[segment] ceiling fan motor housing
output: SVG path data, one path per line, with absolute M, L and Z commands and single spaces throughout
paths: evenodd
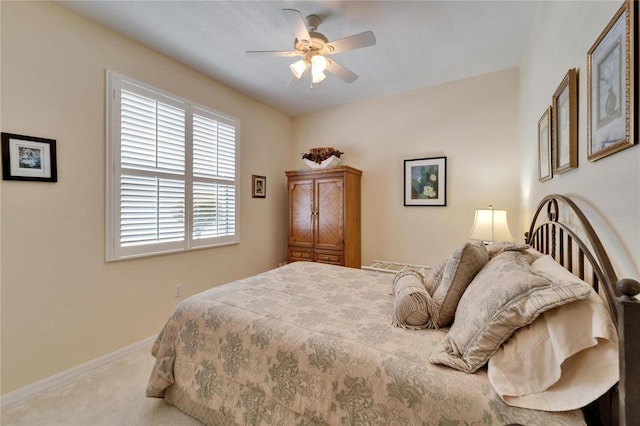
M 306 24 L 309 31 L 310 32 L 316 32 L 321 22 L 321 18 L 316 15 L 308 15 L 306 18 Z
M 313 56 L 316 54 L 329 54 L 333 52 L 330 46 L 325 46 L 329 39 L 321 33 L 317 32 L 317 29 L 321 22 L 321 19 L 316 15 L 308 15 L 306 18 L 306 25 L 308 29 L 310 38 L 312 40 L 299 40 L 296 38 L 294 45 L 295 50 L 300 54 L 304 56 Z M 312 53 L 312 55 L 307 54 Z
M 327 47 L 325 50 L 325 44 L 328 43 L 328 39 L 323 34 L 316 32 L 309 32 L 311 40 L 300 40 L 296 39 L 294 45 L 295 51 L 304 56 L 310 52 L 315 52 L 320 54 L 324 54 L 331 53 L 331 50 Z

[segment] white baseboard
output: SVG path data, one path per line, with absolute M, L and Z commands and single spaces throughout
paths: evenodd
M 118 350 L 77 366 L 16 390 L 0 396 L 0 408 L 4 408 L 33 396 L 65 381 L 119 359 L 134 352 L 143 346 L 150 344 L 156 339 L 157 335 L 155 335 Z

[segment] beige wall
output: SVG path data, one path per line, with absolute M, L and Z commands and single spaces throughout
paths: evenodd
M 2 131 L 55 139 L 58 145 L 58 183 L 3 182 L 1 189 L 1 304 L 2 394 L 111 352 L 159 332 L 178 299 L 173 298 L 172 287 L 181 282 L 185 297 L 215 285 L 275 267 L 286 255 L 286 188 L 283 171 L 291 148 L 291 123 L 292 119 L 145 48 L 100 27 L 50 2 L 1 2 L 1 119 Z M 105 69 L 115 71 L 241 119 L 241 241 L 240 245 L 105 264 L 104 214 L 105 208 Z M 268 182 L 266 199 L 251 199 L 251 174 L 266 175 Z
M 625 275 L 639 276 L 640 149 L 635 147 L 594 163 L 586 162 L 586 52 L 616 10 L 619 2 L 540 2 L 521 71 L 508 70 L 291 119 L 170 60 L 49 3 L 1 2 L 1 130 L 56 139 L 59 145 L 59 183 L 53 184 L 2 182 L 1 190 L 1 268 L 2 394 L 158 333 L 177 300 L 172 297 L 173 284 L 183 283 L 185 295 L 275 266 L 286 254 L 286 189 L 283 170 L 304 167 L 299 155 L 310 147 L 333 146 L 344 151 L 343 162 L 363 170 L 363 264 L 377 258 L 433 265 L 466 240 L 475 208 L 490 205 L 508 209 L 512 234 L 519 240 L 538 198 L 558 191 L 583 198 L 583 207 L 599 209 L 601 225 L 611 230 L 604 240 L 617 255 L 616 266 Z M 241 119 L 242 239 L 241 245 L 107 264 L 104 260 L 104 71 L 108 68 Z M 567 69 L 580 69 L 580 168 L 542 184 L 537 182 L 536 124 Z M 443 155 L 448 157 L 447 207 L 403 207 L 403 160 Z M 267 199 L 250 198 L 251 173 L 268 176 Z M 621 237 L 623 245 L 611 242 Z
M 520 87 L 520 130 L 522 205 L 522 223 L 529 222 L 539 199 L 550 193 L 561 193 L 571 195 L 579 200 L 579 204 L 595 224 L 607 249 L 612 252 L 614 265 L 620 276 L 639 277 L 640 273 L 640 147 L 635 146 L 594 162 L 587 162 L 587 53 L 622 3 L 615 2 L 541 2 L 538 6 L 531 32 L 529 44 L 521 70 Z M 577 68 L 579 81 L 578 124 L 578 168 L 560 175 L 554 176 L 552 180 L 541 183 L 537 181 L 537 123 L 544 111 L 551 103 L 553 94 L 570 68 Z
M 300 154 L 311 147 L 332 146 L 344 152 L 343 163 L 362 169 L 362 259 L 365 264 L 375 259 L 391 260 L 431 265 L 449 256 L 452 250 L 466 241 L 473 222 L 475 208 L 486 208 L 490 204 L 497 208 L 507 208 L 512 234 L 521 241 L 519 225 L 519 193 L 518 144 L 518 69 L 512 69 L 321 112 L 297 118 L 294 123 L 294 140 L 296 144 L 292 160 L 301 166 Z M 447 207 L 405 207 L 403 196 L 403 161 L 433 156 L 447 156 Z

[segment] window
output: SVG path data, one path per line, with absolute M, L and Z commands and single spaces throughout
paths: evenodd
M 239 130 L 238 120 L 228 117 L 111 72 L 107 72 L 107 222 L 106 226 L 107 260 L 112 260 L 235 243 L 239 243 L 237 197 L 239 186 L 236 169 L 238 148 L 237 137 Z

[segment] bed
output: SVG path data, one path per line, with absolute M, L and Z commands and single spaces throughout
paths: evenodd
M 194 295 L 178 304 L 151 349 L 156 361 L 147 386 L 147 396 L 161 398 L 208 425 L 353 425 L 483 424 L 562 425 L 585 424 L 633 424 L 628 419 L 640 419 L 639 363 L 631 363 L 639 351 L 636 335 L 640 332 L 640 303 L 633 297 L 640 292 L 640 283 L 630 279 L 618 281 L 610 261 L 591 225 L 571 200 L 556 194 L 541 201 L 527 236 L 527 244 L 464 245 L 432 270 L 428 278 L 408 270 L 396 275 L 310 262 L 296 262 Z M 510 395 L 511 387 L 530 387 L 532 381 L 512 362 L 535 352 L 525 349 L 540 330 L 554 334 L 568 320 L 557 312 L 588 304 L 596 291 L 607 313 L 600 324 L 589 328 L 587 339 L 592 342 L 554 361 L 562 377 L 522 395 Z M 551 279 L 547 269 L 534 272 L 530 287 L 497 285 L 511 290 L 499 297 L 483 288 L 496 282 L 496 270 L 504 275 L 505 265 L 518 271 L 560 265 L 574 274 Z M 483 256 L 482 266 L 460 267 L 465 251 Z M 579 374 L 584 357 L 586 365 L 596 366 L 598 374 Z M 574 401 L 574 385 L 591 390 Z M 466 273 L 468 282 L 454 291 L 450 290 Z M 572 213 L 571 228 L 558 221 Z M 444 297 L 438 297 L 446 281 L 451 286 Z M 542 404 L 552 404 L 549 410 L 534 408 Z

